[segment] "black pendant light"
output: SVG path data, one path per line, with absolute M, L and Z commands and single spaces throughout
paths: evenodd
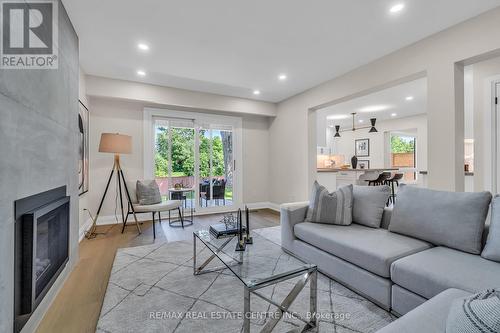
M 335 137 L 341 137 L 339 131 L 340 131 L 340 127 L 341 126 L 337 125 L 335 127 L 336 132 L 334 136 Z
M 375 133 L 379 131 L 375 128 L 376 122 L 376 118 L 372 118 L 370 119 L 371 125 L 371 129 L 370 127 L 369 133 Z
M 376 118 L 370 118 L 371 126 L 367 126 L 361 127 L 356 128 L 355 123 L 355 118 L 356 114 L 354 111 L 352 114 L 351 112 L 352 118 L 352 128 L 350 129 L 340 130 L 340 125 L 335 125 L 335 128 L 336 132 L 334 136 L 336 138 L 337 138 L 341 137 L 340 132 L 349 131 L 356 131 L 356 130 L 369 128 L 369 133 L 375 133 L 379 131 L 375 128 L 376 122 Z

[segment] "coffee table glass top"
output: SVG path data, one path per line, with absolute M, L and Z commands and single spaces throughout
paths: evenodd
M 316 265 L 308 264 L 285 253 L 278 244 L 253 232 L 250 233 L 253 238 L 253 244 L 246 244 L 246 251 L 236 251 L 236 245 L 238 241 L 238 237 L 215 238 L 208 230 L 201 230 L 194 232 L 195 237 L 201 241 L 215 256 L 245 284 L 250 288 L 269 283 L 274 283 L 278 280 L 284 280 L 294 275 L 298 275 L 309 270 L 316 267 Z

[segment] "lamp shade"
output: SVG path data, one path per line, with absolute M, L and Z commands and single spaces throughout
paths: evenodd
M 100 142 L 99 147 L 99 152 L 111 153 L 118 154 L 131 154 L 132 150 L 132 137 L 127 135 L 117 134 L 119 133 L 102 133 Z

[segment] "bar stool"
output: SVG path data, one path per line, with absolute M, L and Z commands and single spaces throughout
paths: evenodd
M 392 178 L 385 179 L 385 184 L 391 187 L 391 194 L 388 200 L 387 205 L 388 207 L 390 203 L 394 204 L 395 202 L 396 197 L 394 184 L 396 183 L 396 186 L 399 187 L 399 182 L 402 178 L 403 180 L 404 174 L 402 173 L 397 173 L 392 176 Z
M 368 182 L 368 186 L 378 186 L 383 185 L 387 182 L 385 181 L 390 178 L 391 174 L 390 172 L 382 172 L 378 177 L 377 179 L 373 180 L 365 180 Z

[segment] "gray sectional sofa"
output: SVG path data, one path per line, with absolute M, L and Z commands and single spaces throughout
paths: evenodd
M 423 312 L 431 317 L 426 324 L 433 326 L 435 330 L 423 330 L 430 332 L 442 332 L 445 307 L 453 297 L 463 296 L 489 288 L 500 288 L 500 262 L 486 259 L 481 256 L 488 232 L 485 223 L 492 195 L 488 193 L 458 193 L 434 191 L 405 185 L 400 191 L 394 210 L 384 208 L 379 225 L 355 221 L 366 219 L 355 211 L 376 212 L 365 202 L 375 195 L 377 190 L 354 188 L 353 223 L 347 226 L 309 222 L 305 221 L 309 202 L 281 205 L 281 220 L 282 246 L 284 250 L 308 262 L 316 264 L 321 272 L 361 294 L 387 310 L 399 315 L 413 311 L 388 327 L 386 332 L 403 332 L 412 330 L 397 330 L 402 320 L 417 320 Z M 436 311 L 434 307 L 441 307 L 443 311 Z M 424 303 L 423 308 L 415 309 Z

